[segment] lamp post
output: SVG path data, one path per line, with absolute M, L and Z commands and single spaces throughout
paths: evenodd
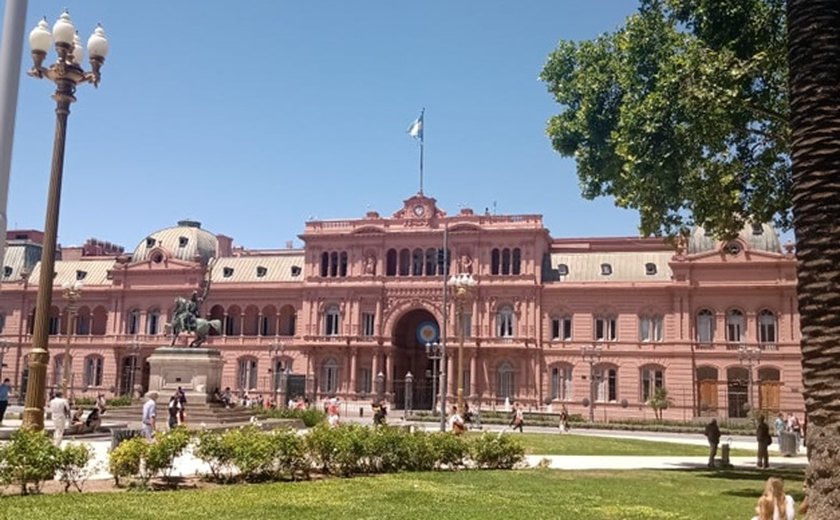
M 433 416 L 436 412 L 436 408 L 435 407 L 437 396 L 438 369 L 437 368 L 440 360 L 444 358 L 443 347 L 440 342 L 427 342 L 425 346 L 427 358 L 432 361 L 432 399 L 431 408 Z
M 4 339 L 0 339 L 0 383 L 3 379 L 2 374 L 3 374 L 3 370 L 6 366 L 5 361 L 5 356 L 10 349 L 10 345 L 8 341 Z
M 62 287 L 62 293 L 63 297 L 67 302 L 68 317 L 66 338 L 63 363 L 63 374 L 62 387 L 63 395 L 68 396 L 68 387 L 70 376 L 70 349 L 72 336 L 75 329 L 76 309 L 77 304 L 82 294 L 82 282 L 76 280 L 65 283 Z
M 46 375 L 49 358 L 48 346 L 49 326 L 49 316 L 52 300 L 52 288 L 63 169 L 67 122 L 70 104 L 76 100 L 74 96 L 77 85 L 81 83 L 91 83 L 97 86 L 100 80 L 100 70 L 108 51 L 108 41 L 102 28 L 98 26 L 87 42 L 91 71 L 86 73 L 81 67 L 84 50 L 67 12 L 60 16 L 51 33 L 44 19 L 29 33 L 29 40 L 32 50 L 33 66 L 29 73 L 32 77 L 49 79 L 57 85 L 53 98 L 56 102 L 56 125 L 41 259 L 41 263 L 33 332 L 33 342 L 30 354 L 30 371 L 23 420 L 24 427 L 37 430 L 43 430 Z M 42 66 L 53 40 L 59 60 L 48 68 Z
M 385 376 L 383 372 L 380 372 L 376 375 L 375 379 L 377 391 L 377 400 L 380 404 L 384 397 L 384 386 Z
M 475 278 L 469 273 L 461 273 L 457 275 L 454 275 L 449 279 L 448 284 L 453 289 L 456 302 L 456 309 L 457 315 L 456 320 L 458 324 L 458 336 L 459 344 L 458 349 L 457 400 L 459 413 L 464 414 L 464 377 L 463 356 L 465 335 L 464 310 L 464 306 L 472 291 L 477 285 Z
M 281 341 L 275 341 L 268 346 L 269 358 L 272 365 L 272 391 L 274 396 L 275 408 L 280 408 L 280 404 L 278 400 L 278 375 L 280 375 L 281 383 L 283 383 L 282 378 L 283 380 L 284 368 L 281 361 L 279 368 L 275 358 L 281 357 L 285 346 Z M 285 394 L 285 386 L 282 393 Z
M 589 408 L 589 421 L 594 423 L 595 393 L 595 386 L 594 367 L 600 360 L 602 348 L 598 345 L 586 345 L 581 348 L 582 357 L 584 362 L 588 362 L 590 367 L 589 374 L 590 385 Z
M 749 347 L 745 345 L 741 345 L 738 350 L 739 358 L 741 366 L 746 365 L 748 369 L 748 405 L 751 410 L 753 407 L 753 365 L 758 363 L 760 360 L 761 349 L 757 347 Z
M 137 367 L 137 362 L 143 345 L 136 336 L 127 346 L 128 351 L 131 352 L 131 361 L 129 379 L 129 397 L 133 402 L 135 387 L 135 379 Z

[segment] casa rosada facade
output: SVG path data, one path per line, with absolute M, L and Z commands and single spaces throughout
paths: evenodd
M 360 219 L 308 221 L 300 238 L 304 249 L 251 250 L 233 246 L 231 237 L 209 233 L 196 222 L 184 221 L 144 237 L 130 255 L 112 244 L 91 240 L 81 247 L 64 248 L 56 267 L 50 326 L 48 384 L 61 388 L 65 371 L 73 394 L 121 394 L 148 389 L 148 355 L 171 340 L 167 328 L 177 296 L 187 296 L 212 281 L 201 315 L 222 323 L 204 345 L 224 353 L 223 386 L 284 399 L 302 395 L 318 401 L 334 395 L 351 404 L 386 398 L 394 408 L 430 409 L 436 372 L 428 344 L 444 343 L 447 355 L 438 366 L 448 371 L 447 395 L 457 394 L 459 323 L 463 323 L 463 389 L 468 402 L 487 410 L 519 401 L 529 408 L 593 415 L 596 420 L 654 417 L 648 401 L 658 387 L 667 389 L 670 402 L 663 418 L 682 420 L 701 416 L 746 417 L 750 408 L 799 412 L 803 409 L 793 246 L 782 248 L 775 230 L 769 225 L 750 225 L 729 243 L 717 242 L 699 229 L 675 247 L 654 238 L 552 238 L 539 215 L 476 214 L 468 208 L 449 216 L 431 198 L 417 193 L 389 218 L 372 211 Z M 25 389 L 39 271 L 41 232 L 9 230 L 0 297 L 4 378 Z M 449 290 L 444 304 L 445 264 L 452 274 L 470 273 L 477 284 L 460 299 Z M 67 296 L 67 285 L 81 282 L 76 303 Z

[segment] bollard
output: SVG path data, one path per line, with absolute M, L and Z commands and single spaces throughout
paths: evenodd
M 364 417 L 364 408 L 360 406 L 359 409 L 359 418 Z

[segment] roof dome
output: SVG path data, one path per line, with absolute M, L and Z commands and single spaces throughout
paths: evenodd
M 773 225 L 768 223 L 760 224 L 755 224 L 747 223 L 739 233 L 738 238 L 751 250 L 763 251 L 781 254 L 781 246 L 779 238 Z M 695 254 L 717 250 L 719 241 L 715 237 L 707 235 L 702 227 L 697 226 L 693 229 L 689 238 L 688 249 L 688 254 Z
M 218 246 L 218 241 L 215 235 L 201 228 L 200 222 L 189 220 L 180 220 L 175 227 L 166 228 L 155 232 L 149 235 L 138 244 L 133 253 L 132 262 L 140 262 L 148 260 L 152 257 L 153 251 L 162 249 L 166 251 L 170 257 L 186 261 L 195 261 L 198 256 L 202 263 L 207 263 L 209 259 L 217 256 Z

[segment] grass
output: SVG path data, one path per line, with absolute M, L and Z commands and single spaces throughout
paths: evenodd
M 680 520 L 750 518 L 767 477 L 772 475 L 785 477 L 787 491 L 801 502 L 802 471 L 765 472 L 750 470 L 723 472 L 691 471 L 647 471 L 565 472 L 549 470 L 524 470 L 520 471 L 477 471 L 410 473 L 350 479 L 329 479 L 309 482 L 227 486 L 194 491 L 79 494 L 0 498 L 0 514 L 3 518 L 35 520 L 63 518 L 105 520 L 200 518 L 204 520 L 233 518 L 240 520 L 272 518 L 319 519 L 380 519 L 454 518 L 459 520 L 493 518 L 570 518 L 587 520 L 642 519 Z
M 526 454 L 549 455 L 596 455 L 619 456 L 708 456 L 708 446 L 619 438 L 613 438 L 590 436 L 535 433 L 510 433 L 522 441 Z M 730 456 L 754 456 L 757 452 L 750 450 L 734 449 L 730 451 Z M 721 453 L 718 449 L 718 458 Z

